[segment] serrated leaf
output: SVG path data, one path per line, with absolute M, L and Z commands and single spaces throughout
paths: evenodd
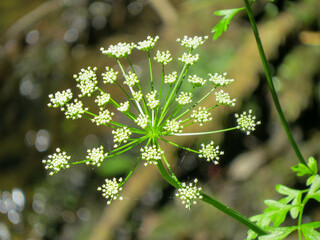
M 219 38 L 219 36 L 224 32 L 222 31 L 227 31 L 228 28 L 231 20 L 236 14 L 237 13 L 242 10 L 246 8 L 243 7 L 242 8 L 238 8 L 221 10 L 215 12 L 214 14 L 218 16 L 223 16 L 223 17 L 212 30 L 212 33 L 214 33 L 213 38 L 215 40 Z
M 267 226 L 271 223 L 272 219 L 273 213 L 268 212 L 266 213 L 265 213 L 257 215 L 250 217 L 250 220 L 256 222 L 258 226 L 262 227 Z
M 292 167 L 291 166 L 292 171 L 297 173 L 297 176 L 301 177 L 299 176 L 309 175 L 313 175 L 313 173 L 310 168 L 307 168 L 309 167 L 301 163 L 299 163 L 299 164 Z
M 300 191 L 295 189 L 290 188 L 286 186 L 279 184 L 277 185 L 276 186 L 276 191 L 281 194 L 283 195 L 287 195 L 293 198 L 297 196 L 298 195 Z
M 270 234 L 259 237 L 259 240 L 281 240 L 288 236 L 290 233 L 297 229 L 296 225 L 291 227 L 269 227 L 265 228 L 265 230 L 271 232 Z
M 273 200 L 265 200 L 265 204 L 270 207 L 265 210 L 265 214 L 270 216 L 271 218 L 272 216 L 273 225 L 275 226 L 279 226 L 285 219 L 288 212 L 292 207 L 291 205 L 287 205 Z

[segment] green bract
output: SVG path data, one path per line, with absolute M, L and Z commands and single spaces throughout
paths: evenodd
M 165 66 L 174 60 L 169 51 L 152 51 L 159 37 L 151 38 L 138 43 L 120 43 L 111 46 L 107 49 L 101 48 L 103 54 L 114 58 L 119 66 L 123 81 L 120 74 L 110 67 L 105 67 L 106 71 L 101 76 L 101 82 L 108 86 L 98 87 L 97 68 L 81 69 L 80 73 L 74 76 L 80 91 L 78 98 L 69 103 L 74 95 L 70 89 L 49 95 L 50 100 L 49 107 L 60 108 L 68 118 L 75 119 L 85 117 L 98 126 L 112 128 L 114 143 L 114 148 L 105 154 L 103 145 L 89 150 L 85 160 L 71 162 L 65 152 L 61 153 L 60 149 L 54 154 L 49 156 L 49 160 L 43 161 L 53 174 L 71 165 L 83 163 L 99 167 L 103 161 L 116 155 L 124 153 L 137 146 L 140 150 L 140 156 L 133 168 L 124 180 L 109 180 L 99 189 L 108 200 L 108 205 L 113 200 L 119 198 L 121 187 L 129 178 L 140 161 L 146 166 L 156 165 L 167 181 L 179 188 L 177 195 L 181 198 L 188 209 L 197 199 L 201 199 L 200 189 L 192 184 L 181 183 L 174 174 L 165 156 L 165 153 L 158 142 L 163 141 L 172 145 L 198 154 L 199 158 L 203 158 L 217 165 L 223 152 L 212 140 L 209 144 L 201 144 L 201 149 L 197 150 L 180 146 L 170 140 L 170 136 L 185 136 L 207 134 L 238 129 L 242 130 L 248 134 L 255 129 L 256 125 L 261 123 L 255 121 L 255 117 L 251 115 L 251 110 L 237 115 L 237 125 L 230 128 L 206 132 L 189 133 L 182 131 L 188 126 L 195 124 L 202 126 L 206 123 L 213 120 L 211 111 L 216 108 L 225 106 L 234 107 L 236 100 L 230 97 L 228 93 L 220 89 L 232 83 L 234 79 L 227 79 L 225 74 L 209 73 L 208 79 L 195 75 L 187 75 L 190 67 L 195 65 L 199 60 L 200 55 L 192 52 L 204 43 L 207 37 L 186 37 L 177 41 L 188 50 L 177 59 L 183 63 L 182 68 L 170 73 L 166 73 Z M 135 48 L 146 53 L 149 61 L 150 80 L 140 79 L 131 62 L 129 56 Z M 98 111 L 89 110 L 79 98 L 94 96 Z M 123 102 L 118 102 L 107 89 L 118 87 L 128 99 Z M 208 106 L 200 106 L 203 100 L 215 92 L 216 102 Z M 202 88 L 207 91 L 201 99 L 195 99 L 193 95 L 194 90 Z M 160 66 L 163 73 L 159 76 L 153 76 L 152 64 Z M 116 121 L 115 114 L 122 114 L 127 118 L 126 123 Z M 130 66 L 129 72 L 124 70 L 122 60 L 127 61 Z M 155 88 L 154 81 L 159 81 L 159 88 Z M 181 91 L 183 84 L 186 84 L 183 91 Z M 114 112 L 109 111 L 110 105 Z

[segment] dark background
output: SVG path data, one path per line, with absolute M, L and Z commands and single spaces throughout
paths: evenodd
M 75 80 L 71 77 L 83 67 L 96 66 L 101 71 L 107 66 L 114 66 L 115 62 L 100 53 L 99 48 L 122 41 L 133 42 L 144 40 L 148 35 L 161 37 L 155 49 L 165 50 L 169 48 L 176 59 L 182 51 L 175 39 L 182 36 L 208 35 L 209 39 L 199 51 L 201 60 L 193 69 L 194 73 L 227 72 L 236 82 L 227 89 L 231 96 L 237 98 L 237 105 L 232 111 L 226 108 L 214 113 L 216 120 L 205 129 L 214 129 L 234 125 L 234 113 L 252 108 L 262 123 L 254 134 L 247 136 L 240 132 L 233 132 L 201 138 L 175 139 L 182 144 L 195 147 L 205 140 L 213 139 L 226 152 L 219 166 L 213 166 L 184 151 L 170 151 L 169 159 L 179 177 L 185 182 L 197 176 L 205 192 L 247 216 L 260 213 L 264 208 L 263 199 L 280 199 L 273 188 L 277 184 L 284 184 L 292 187 L 303 188 L 303 180 L 298 180 L 289 168 L 298 161 L 286 138 L 270 97 L 257 50 L 245 12 L 240 12 L 230 24 L 230 29 L 216 41 L 212 41 L 211 30 L 220 18 L 212 14 L 217 10 L 242 6 L 243 2 L 234 0 L 191 0 L 187 1 L 169 0 L 154 1 L 140 0 L 63 0 L 59 1 L 21 0 L 3 0 L 0 4 L 0 218 L 0 239 L 90 239 L 94 240 L 111 239 L 166 239 L 171 240 L 243 239 L 247 229 L 239 223 L 201 202 L 189 211 L 174 197 L 174 190 L 163 181 L 155 168 L 141 166 L 123 188 L 124 201 L 116 201 L 107 208 L 105 199 L 96 190 L 108 177 L 125 175 L 136 156 L 134 152 L 108 161 L 97 169 L 85 166 L 74 166 L 51 177 L 40 162 L 58 147 L 65 149 L 76 159 L 84 158 L 87 148 L 101 144 L 112 145 L 109 129 L 99 128 L 85 120 L 67 120 L 59 110 L 48 108 L 48 94 L 68 88 L 75 88 Z M 320 126 L 319 122 L 320 102 L 320 63 L 319 0 L 284 1 L 257 1 L 253 7 L 263 42 L 274 76 L 274 82 L 285 114 L 304 157 L 314 156 L 319 160 L 320 146 Z M 306 209 L 306 219 L 320 220 L 320 208 L 314 201 Z M 146 58 L 134 51 L 132 61 L 147 75 Z M 182 66 L 172 62 L 171 68 Z M 286 224 L 295 224 L 289 220 Z

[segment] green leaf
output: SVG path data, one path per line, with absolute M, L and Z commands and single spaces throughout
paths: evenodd
M 228 28 L 231 20 L 238 12 L 245 9 L 243 6 L 242 8 L 238 8 L 221 10 L 215 12 L 214 14 L 218 16 L 223 16 L 223 17 L 212 30 L 212 33 L 214 33 L 213 38 L 213 40 L 217 40 L 219 37 L 223 32 L 223 31 L 227 31 Z
M 315 176 L 308 192 L 309 197 L 314 194 L 318 189 L 319 191 L 320 185 L 320 177 L 319 175 L 315 175 Z
M 316 175 L 313 175 L 307 179 L 306 184 L 308 186 L 310 186 L 312 183 Z
M 320 226 L 320 221 L 315 222 L 307 223 L 301 225 L 301 227 L 306 227 L 316 229 L 314 228 L 319 228 Z
M 266 227 L 265 230 L 271 232 L 270 234 L 259 237 L 259 240 L 281 240 L 288 236 L 290 233 L 297 229 L 297 226 L 294 226 L 290 227 Z
M 301 163 L 299 163 L 299 164 L 292 167 L 291 168 L 293 172 L 297 172 L 297 176 L 298 176 L 301 177 L 299 176 L 309 175 L 313 175 L 313 172 L 305 165 Z
M 294 198 L 291 204 L 292 206 L 296 206 L 297 207 L 292 207 L 290 210 L 290 214 L 293 219 L 296 219 L 298 216 L 301 209 L 301 203 L 302 193 L 303 195 L 302 191 L 299 191 L 298 195 Z
M 310 196 L 309 197 L 314 199 L 318 201 L 319 203 L 320 201 L 320 192 L 319 191 L 315 193 Z
M 307 166 L 301 163 L 300 163 L 297 165 L 292 167 L 291 169 L 295 172 L 297 172 L 297 176 L 312 175 L 316 175 L 318 171 L 317 163 L 314 157 L 310 157 L 308 160 Z
M 288 212 L 292 207 L 291 205 L 287 205 L 273 200 L 265 200 L 265 204 L 270 207 L 265 210 L 266 217 L 267 216 L 268 216 L 272 218 L 273 224 L 275 226 L 279 226 L 285 219 Z
M 293 189 L 283 185 L 279 184 L 277 185 L 276 186 L 276 191 L 281 194 L 283 195 L 287 195 L 291 197 L 292 199 L 296 197 L 300 192 L 299 190 Z
M 305 238 L 305 240 L 311 240 L 320 239 L 320 233 L 317 231 L 313 229 L 316 228 L 320 227 L 319 222 L 314 222 L 316 223 L 306 224 L 301 225 L 301 229 L 303 234 Z
M 316 175 L 318 171 L 317 162 L 314 157 L 310 157 L 308 160 L 308 165 L 311 170 L 312 171 L 314 175 Z

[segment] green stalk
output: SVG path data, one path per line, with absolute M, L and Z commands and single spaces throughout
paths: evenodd
M 264 235 L 268 234 L 267 232 L 262 229 L 254 223 L 249 219 L 229 207 L 226 206 L 220 202 L 214 199 L 203 193 L 201 193 L 202 198 L 201 200 L 209 204 L 228 215 L 246 226 L 259 235 Z M 157 166 L 161 174 L 167 182 L 177 189 L 181 187 L 181 183 L 176 181 L 167 171 L 164 167 L 161 161 L 157 164 Z
M 148 50 L 148 54 L 149 66 L 150 76 L 151 90 L 152 92 L 154 89 L 154 82 L 153 77 L 152 66 L 152 62 L 150 54 L 150 50 Z
M 270 91 L 281 122 L 283 127 L 292 146 L 299 160 L 299 162 L 307 166 L 307 165 L 294 139 L 290 130 L 287 122 L 284 115 L 280 104 L 278 98 L 277 94 L 274 87 L 271 74 L 267 60 L 265 54 L 259 34 L 257 27 L 252 10 L 250 5 L 249 0 L 244 0 L 245 6 L 251 25 L 256 41 L 259 52 L 262 62 L 265 73 Z
M 259 236 L 268 234 L 268 233 L 255 224 L 249 219 L 242 215 L 238 212 L 229 207 L 226 206 L 220 202 L 201 192 L 202 199 L 201 200 L 213 206 L 231 217 L 236 220 L 243 224 L 249 228 L 253 231 L 257 233 Z
M 234 130 L 239 129 L 237 126 L 235 127 L 233 127 L 225 129 L 218 130 L 212 131 L 203 132 L 189 133 L 177 133 L 171 135 L 175 136 L 188 136 L 203 135 L 212 134 L 225 132 Z

